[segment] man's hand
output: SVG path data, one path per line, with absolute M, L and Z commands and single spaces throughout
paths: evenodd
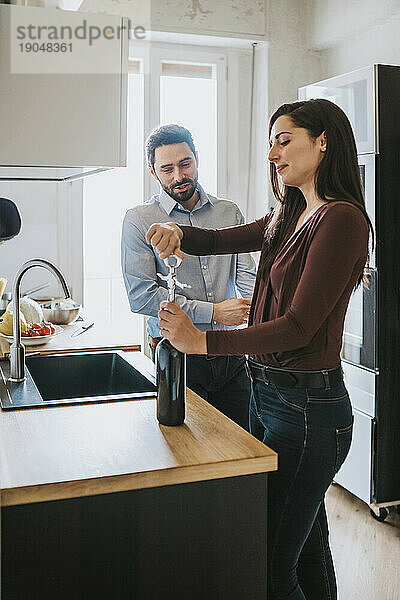
M 214 304 L 213 315 L 213 320 L 219 323 L 229 326 L 238 326 L 247 323 L 251 304 L 251 298 L 231 298 L 219 303 Z
M 183 233 L 179 226 L 172 222 L 167 223 L 156 223 L 151 225 L 146 234 L 146 242 L 151 245 L 154 246 L 161 259 L 166 258 L 172 254 L 174 254 L 183 259 L 184 257 L 182 252 L 180 249 L 180 243 L 183 236 Z
M 158 314 L 159 320 L 159 325 L 162 336 L 169 340 L 176 349 L 188 354 L 207 354 L 206 334 L 198 330 L 193 324 L 189 317 L 176 303 L 164 301 L 160 305 L 161 309 Z

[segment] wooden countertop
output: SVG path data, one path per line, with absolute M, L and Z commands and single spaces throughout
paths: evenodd
M 271 450 L 188 389 L 185 424 L 179 427 L 160 426 L 156 419 L 155 399 L 12 411 L 0 413 L 0 461 L 1 505 L 6 506 L 116 492 L 271 471 L 277 469 L 277 455 Z M 138 352 L 138 361 L 152 361 Z
M 43 355 L 55 353 L 66 352 L 98 350 L 110 350 L 141 351 L 141 346 L 134 340 L 135 334 L 130 334 L 128 326 L 125 330 L 116 329 L 112 324 L 96 324 L 90 329 L 81 335 L 71 338 L 71 333 L 78 329 L 83 325 L 87 325 L 92 322 L 89 318 L 84 321 L 79 321 L 62 327 L 64 331 L 56 336 L 45 344 L 37 346 L 25 346 L 26 354 L 35 352 Z M 0 357 L 8 356 L 10 345 L 4 338 L 0 338 Z

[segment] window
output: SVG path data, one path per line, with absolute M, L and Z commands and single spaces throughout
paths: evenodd
M 199 180 L 204 189 L 213 195 L 217 195 L 218 186 L 217 129 L 217 85 L 215 65 L 165 62 L 163 60 L 161 69 L 160 84 L 160 123 L 176 123 L 184 126 L 191 131 L 199 157 Z
M 149 130 L 160 123 L 176 122 L 191 130 L 199 156 L 199 182 L 208 193 L 226 197 L 227 189 L 226 87 L 226 55 L 204 47 L 183 46 L 179 47 L 171 44 L 160 44 L 160 46 L 152 47 L 150 55 L 150 92 L 151 104 Z M 150 182 L 149 189 L 152 193 L 158 192 L 157 186 Z
M 142 318 L 131 313 L 122 277 L 120 262 L 120 248 L 121 226 L 126 210 L 143 201 L 143 175 L 144 165 L 143 154 L 144 84 L 140 61 L 131 61 L 128 78 L 128 145 L 127 168 L 115 168 L 84 180 L 84 209 L 83 213 L 84 243 L 84 306 L 87 316 L 99 323 L 112 322 L 118 327 L 130 327 L 132 331 L 132 341 L 141 343 L 142 337 Z

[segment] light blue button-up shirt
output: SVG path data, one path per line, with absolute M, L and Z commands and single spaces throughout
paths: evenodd
M 148 333 L 153 337 L 161 337 L 157 316 L 161 301 L 169 299 L 165 283 L 156 273 L 168 274 L 167 268 L 152 246 L 146 243 L 145 236 L 152 223 L 168 222 L 205 228 L 221 228 L 244 223 L 244 218 L 236 203 L 208 195 L 198 184 L 199 200 L 191 212 L 184 208 L 163 190 L 147 202 L 128 210 L 123 223 L 122 234 L 122 270 L 131 310 L 149 316 Z M 190 288 L 181 289 L 177 287 L 176 301 L 201 331 L 213 329 L 233 329 L 212 320 L 213 304 L 238 296 L 238 290 L 242 297 L 252 297 L 256 274 L 255 264 L 250 254 L 236 254 L 234 255 L 206 256 L 201 257 L 186 255 L 176 272 L 178 281 L 189 284 Z

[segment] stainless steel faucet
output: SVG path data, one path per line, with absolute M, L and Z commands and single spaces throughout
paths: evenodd
M 41 267 L 45 268 L 55 275 L 60 281 L 66 299 L 70 298 L 70 291 L 67 283 L 64 277 L 58 268 L 48 261 L 41 259 L 33 259 L 26 262 L 20 267 L 15 276 L 13 283 L 13 342 L 10 348 L 10 381 L 17 382 L 21 382 L 25 380 L 25 349 L 21 341 L 21 331 L 19 313 L 20 315 L 20 283 L 23 276 L 31 267 Z

